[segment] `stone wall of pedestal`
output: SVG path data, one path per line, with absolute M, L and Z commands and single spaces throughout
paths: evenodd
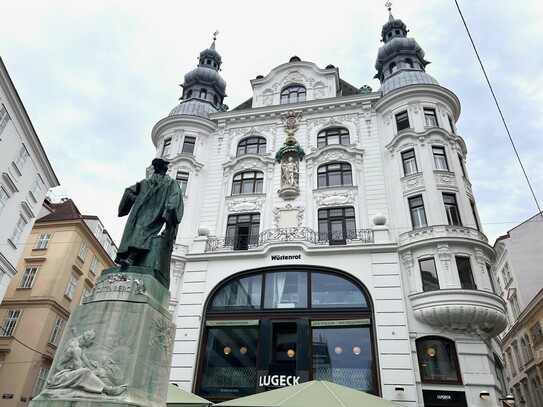
M 117 267 L 105 271 L 98 279 L 92 292 L 71 315 L 51 368 L 45 390 L 29 404 L 33 407 L 111 407 L 116 406 L 165 407 L 175 331 L 171 315 L 168 311 L 169 291 L 141 267 L 130 267 L 124 271 Z

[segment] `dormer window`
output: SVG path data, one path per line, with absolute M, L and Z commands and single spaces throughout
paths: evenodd
M 193 91 L 191 90 L 190 89 L 187 93 L 186 99 L 188 99 L 192 97 L 192 95 Z
M 408 68 L 414 68 L 413 61 L 411 59 L 407 58 L 406 60 L 405 58 L 405 66 Z
M 207 97 L 207 90 L 205 89 L 201 89 L 200 92 L 199 97 L 202 99 L 206 99 Z
M 293 85 L 284 89 L 281 93 L 280 105 L 281 104 L 294 103 L 298 102 L 302 102 L 306 100 L 306 87 L 299 85 Z

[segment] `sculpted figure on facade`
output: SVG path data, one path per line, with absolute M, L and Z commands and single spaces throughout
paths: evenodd
M 123 376 L 121 371 L 114 361 L 107 357 L 103 360 L 102 367 L 95 361 L 88 359 L 84 352 L 84 350 L 92 346 L 95 338 L 95 334 L 94 330 L 90 330 L 70 340 L 60 352 L 54 371 L 52 371 L 47 383 L 47 389 L 72 389 L 86 392 L 99 394 L 103 393 L 112 396 L 117 396 L 123 393 L 127 388 L 128 384 L 121 384 Z
M 169 265 L 178 227 L 183 215 L 183 196 L 178 183 L 166 174 L 170 162 L 163 158 L 156 158 L 151 162 L 155 172 L 151 177 L 126 188 L 119 206 L 119 217 L 129 214 L 115 261 L 124 269 L 133 266 L 149 267 L 153 269 L 156 278 L 169 289 Z
M 287 187 L 298 188 L 299 182 L 299 170 L 298 163 L 294 160 L 292 156 L 290 156 L 287 161 L 283 162 L 281 166 L 282 168 L 282 186 Z

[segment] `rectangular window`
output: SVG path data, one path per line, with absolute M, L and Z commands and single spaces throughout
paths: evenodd
M 2 134 L 7 124 L 10 119 L 8 112 L 4 105 L 2 104 L 0 107 L 0 135 Z
M 96 270 L 99 262 L 97 257 L 95 256 L 93 256 L 90 267 L 90 271 L 95 274 L 96 274 Z
M 62 317 L 57 317 L 55 324 L 53 328 L 49 342 L 54 345 L 57 346 L 62 336 L 62 329 L 65 321 Z
M 461 226 L 461 222 L 458 208 L 455 195 L 453 194 L 443 193 L 443 200 L 447 217 L 448 225 L 457 225 Z
M 83 291 L 80 301 L 80 304 L 82 304 L 83 300 L 90 295 L 91 291 L 89 288 L 85 287 L 84 286 Z
M 38 175 L 34 183 L 31 192 L 30 190 L 31 195 L 37 203 L 41 190 L 44 188 L 44 184 L 42 178 Z
M 70 276 L 70 280 L 65 293 L 65 296 L 71 300 L 72 299 L 78 282 L 78 278 L 76 276 L 72 275 Z
M 176 175 L 176 179 L 179 184 L 180 188 L 184 197 L 186 195 L 187 185 L 188 185 L 189 173 L 187 172 L 183 172 L 179 171 Z
M 233 246 L 233 250 L 247 250 L 251 247 L 258 246 L 260 218 L 260 214 L 256 213 L 252 214 L 229 215 L 228 220 L 225 245 L 228 246 Z
M 481 229 L 478 218 L 476 210 L 475 203 L 474 202 L 470 200 L 470 205 L 472 213 L 474 219 L 475 227 L 478 231 L 481 231 Z
M 319 209 L 318 214 L 318 219 L 319 241 L 328 241 L 330 245 L 346 245 L 348 240 L 355 239 L 357 235 L 356 230 L 355 213 L 354 208 L 350 207 L 342 208 Z
M 10 240 L 15 244 L 19 242 L 27 222 L 24 217 L 20 215 L 14 230 L 11 236 Z
M 78 256 L 81 260 L 85 260 L 86 255 L 88 250 L 88 245 L 87 247 L 86 243 L 82 242 L 80 246 L 80 247 L 79 251 Z
M 6 205 L 7 201 L 9 198 L 9 197 L 4 188 L 0 187 L 0 214 L 1 214 Z
M 171 137 L 166 139 L 165 138 L 162 152 L 162 156 L 169 156 L 169 155 L 171 151 L 172 142 L 172 138 Z
M 18 170 L 21 171 L 29 157 L 29 154 L 25 146 L 23 145 L 15 161 L 15 164 Z
M 39 372 L 38 375 L 32 395 L 33 399 L 39 395 L 43 389 L 46 383 L 47 376 L 49 371 L 47 368 L 41 367 Z
M 408 129 L 410 126 L 408 114 L 407 110 L 402 112 L 395 115 L 397 128 L 397 132 L 400 132 L 401 130 Z
M 425 125 L 428 127 L 436 127 L 438 126 L 437 122 L 437 118 L 435 109 L 431 108 L 424 108 Z
M 182 153 L 187 154 L 193 155 L 195 147 L 196 142 L 196 138 L 195 137 L 185 136 L 182 148 Z
M 404 176 L 407 176 L 412 174 L 417 173 L 417 168 L 416 159 L 415 155 L 414 150 L 409 150 L 401 153 L 402 162 L 403 164 Z
M 31 288 L 35 279 L 38 269 L 38 267 L 29 267 L 24 270 L 24 273 L 21 280 L 19 285 L 18 288 Z
M 421 195 L 413 197 L 408 199 L 409 206 L 411 217 L 413 229 L 423 228 L 427 226 L 427 222 L 425 212 L 423 200 Z
M 21 309 L 11 309 L 8 310 L 0 331 L 0 336 L 12 336 L 14 332 L 19 319 L 21 315 Z
M 517 319 L 519 316 L 521 312 L 519 303 L 518 298 L 516 293 L 515 293 L 511 296 L 510 301 L 510 302 L 513 313 L 514 318 Z
M 421 275 L 423 291 L 431 291 L 440 289 L 438 278 L 436 266 L 434 258 L 425 259 L 419 260 L 419 264 Z
M 465 178 L 466 178 L 466 173 L 464 165 L 464 161 L 463 157 L 459 154 L 458 153 L 458 158 L 460 166 L 462 176 Z
M 543 333 L 541 328 L 541 324 L 538 320 L 530 329 L 530 334 L 532 338 L 532 342 L 534 346 L 540 344 L 543 340 Z
M 494 282 L 491 265 L 489 263 L 485 263 L 486 268 L 488 277 L 490 282 L 490 287 L 491 285 L 492 292 L 496 293 L 497 292 L 496 288 L 496 284 Z
M 449 126 L 450 124 L 451 132 L 452 134 L 456 134 L 455 127 L 453 120 L 451 116 L 448 116 Z
M 471 268 L 470 259 L 466 257 L 456 257 L 456 263 L 459 275 L 460 282 L 461 284 L 461 288 L 466 289 L 470 289 L 475 290 L 476 286 L 473 277 L 472 269 Z
M 51 239 L 51 234 L 40 234 L 38 238 L 35 245 L 34 249 L 47 249 Z
M 438 170 L 445 171 L 449 171 L 448 165 L 447 161 L 444 147 L 433 146 L 432 149 L 434 159 L 435 169 Z

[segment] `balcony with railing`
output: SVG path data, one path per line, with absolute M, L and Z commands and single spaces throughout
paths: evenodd
M 226 237 L 216 237 L 208 236 L 205 252 L 225 251 L 248 250 L 256 250 L 267 244 L 274 243 L 303 242 L 313 246 L 326 246 L 324 245 L 338 246 L 368 244 L 374 244 L 374 234 L 372 229 L 363 229 L 342 231 L 340 230 L 330 233 L 322 232 L 318 232 L 306 227 L 298 227 L 296 228 L 286 228 L 268 229 L 255 236 L 247 235 L 241 235 Z

